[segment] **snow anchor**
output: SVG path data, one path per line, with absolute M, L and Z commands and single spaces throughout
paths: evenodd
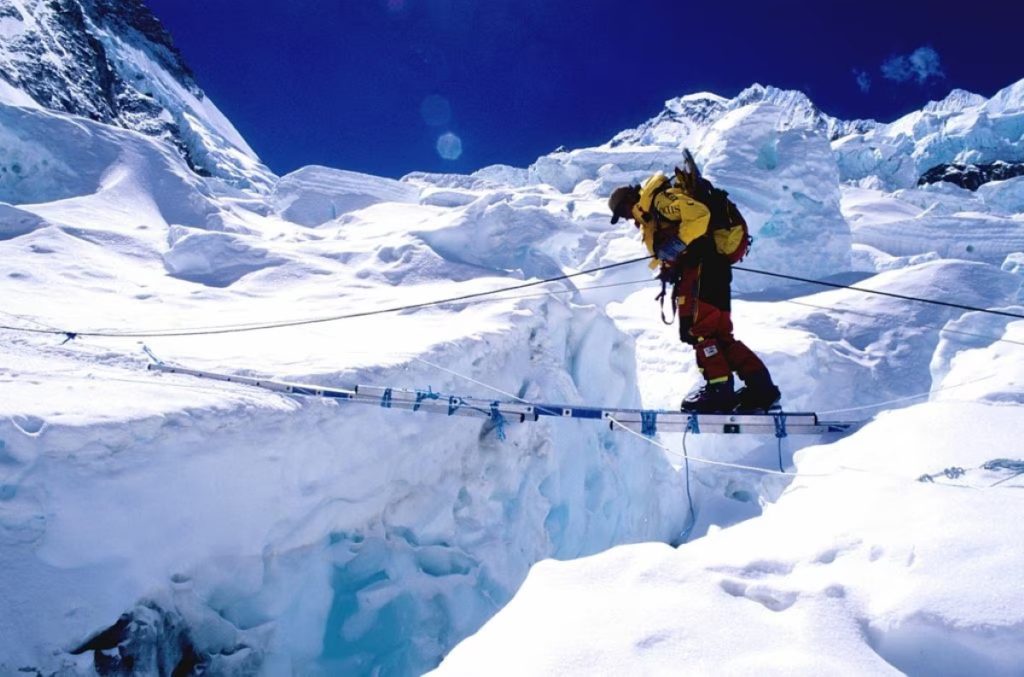
M 961 467 L 957 467 L 953 466 L 945 469 L 938 473 L 932 474 L 925 474 L 918 478 L 918 482 L 928 482 L 933 483 L 935 478 L 941 475 L 948 479 L 956 479 L 966 474 L 966 470 Z

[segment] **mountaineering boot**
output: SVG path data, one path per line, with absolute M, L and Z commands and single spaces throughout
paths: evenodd
M 750 413 L 770 410 L 778 405 L 781 399 L 781 393 L 776 385 L 772 381 L 769 373 L 766 369 L 755 373 L 745 379 L 745 386 L 736 393 L 736 403 L 734 411 L 740 413 Z
M 733 378 L 730 376 L 725 380 L 714 383 L 706 383 L 703 387 L 684 398 L 681 405 L 681 411 L 696 413 L 724 413 L 732 411 L 737 404 L 736 395 L 733 390 L 734 386 Z

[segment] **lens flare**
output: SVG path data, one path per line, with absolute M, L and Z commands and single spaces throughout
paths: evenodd
M 456 160 L 461 156 L 463 148 L 461 139 L 453 133 L 447 132 L 438 138 L 436 146 L 438 154 L 444 159 L 449 160 Z

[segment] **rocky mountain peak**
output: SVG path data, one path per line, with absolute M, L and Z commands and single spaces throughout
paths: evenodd
M 142 133 L 172 143 L 196 174 L 216 176 L 242 188 L 259 188 L 268 183 L 271 176 L 239 134 L 205 96 L 166 29 L 141 0 L 0 0 L 0 78 L 44 108 L 79 116 Z

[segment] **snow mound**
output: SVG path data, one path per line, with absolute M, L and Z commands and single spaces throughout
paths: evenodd
M 98 208 L 107 213 L 120 206 L 124 213 L 146 211 L 158 222 L 202 226 L 221 208 L 212 202 L 213 191 L 185 166 L 184 162 L 167 146 L 150 138 L 91 121 L 77 120 L 47 112 L 0 105 L 0 180 L 0 199 L 16 205 L 63 201 L 58 212 L 74 213 L 72 198 L 84 198 L 78 202 L 83 212 L 95 195 L 103 205 Z
M 247 274 L 284 263 L 286 259 L 273 254 L 267 249 L 254 244 L 242 236 L 230 233 L 198 231 L 175 225 L 170 232 L 170 249 L 162 255 L 164 264 L 171 275 L 181 279 L 215 287 L 229 286 Z
M 494 270 L 518 270 L 527 278 L 547 278 L 561 275 L 561 269 L 553 258 L 549 242 L 571 230 L 573 224 L 562 215 L 553 214 L 543 207 L 524 204 L 530 202 L 540 205 L 544 200 L 526 200 L 498 192 L 494 192 L 473 202 L 465 211 L 448 226 L 417 234 L 444 258 Z
M 0 203 L 0 241 L 24 235 L 46 225 L 46 221 L 33 213 L 22 210 L 5 203 Z
M 344 214 L 383 202 L 415 202 L 418 198 L 418 191 L 403 182 L 358 173 L 316 166 L 302 168 L 283 177 L 276 183 L 270 198 L 275 210 L 284 219 L 301 225 L 313 227 L 335 219 Z
M 1002 181 L 990 182 L 979 187 L 977 191 L 978 195 L 988 206 L 1004 214 L 1015 214 L 1024 213 L 1024 176 Z

